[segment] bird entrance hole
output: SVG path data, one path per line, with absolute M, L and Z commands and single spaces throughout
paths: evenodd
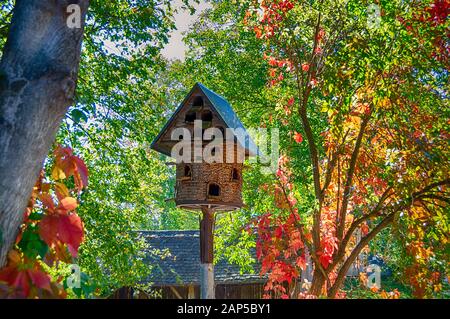
M 185 117 L 185 121 L 186 123 L 190 123 L 193 124 L 196 119 L 196 112 L 192 111 L 191 111 L 187 113 Z
M 203 98 L 201 96 L 197 96 L 197 98 L 196 96 L 193 102 L 193 106 L 194 108 L 203 107 L 204 103 Z
M 235 181 L 239 181 L 239 176 L 240 178 L 238 170 L 235 167 L 232 171 L 232 180 Z
M 204 122 L 210 122 L 208 123 L 212 122 L 213 119 L 213 115 L 211 111 L 207 110 L 205 111 L 203 111 L 201 115 L 201 120 Z
M 208 195 L 213 197 L 217 197 L 220 196 L 220 189 L 219 185 L 213 183 L 209 185 L 208 190 Z
M 191 178 L 192 176 L 192 170 L 190 166 L 189 165 L 185 165 L 187 166 L 184 166 L 184 177 L 186 177 Z

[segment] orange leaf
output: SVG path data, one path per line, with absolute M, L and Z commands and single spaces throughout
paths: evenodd
M 76 209 L 78 205 L 78 204 L 76 199 L 71 197 L 67 197 L 63 199 L 62 199 L 59 206 L 65 210 L 68 211 L 72 211 Z
M 39 227 L 39 233 L 42 239 L 50 246 L 54 247 L 55 249 L 59 247 L 59 243 L 67 244 L 70 252 L 75 258 L 83 238 L 83 228 L 81 218 L 76 214 L 72 213 L 71 215 L 46 215 L 41 221 Z
M 302 270 L 306 270 L 306 260 L 304 256 L 299 256 L 301 257 L 298 257 L 296 261 L 296 265 L 302 269 Z
M 368 227 L 367 223 L 363 223 L 361 226 L 361 232 L 363 236 L 366 236 L 369 232 L 369 225 Z

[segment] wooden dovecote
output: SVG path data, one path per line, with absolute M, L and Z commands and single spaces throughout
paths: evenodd
M 222 97 L 201 84 L 197 83 L 177 109 L 151 145 L 152 149 L 169 156 L 176 157 L 176 190 L 175 201 L 178 207 L 193 210 L 200 210 L 206 206 L 214 211 L 229 211 L 242 207 L 242 176 L 243 162 L 246 157 L 258 155 L 258 149 L 249 136 L 241 122 L 227 101 Z M 223 139 L 218 139 L 216 135 L 222 135 Z

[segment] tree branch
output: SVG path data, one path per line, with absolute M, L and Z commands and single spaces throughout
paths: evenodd
M 350 194 L 357 161 L 362 142 L 363 137 L 370 118 L 370 114 L 363 119 L 361 125 L 360 130 L 356 141 L 354 150 L 352 154 L 349 166 L 346 177 L 346 182 L 344 188 L 344 192 L 342 202 L 341 211 L 339 215 L 339 222 L 337 226 L 337 239 L 341 242 L 344 234 L 345 226 L 345 221 L 347 210 L 348 205 L 350 198 Z
M 350 267 L 363 248 L 382 230 L 388 226 L 392 223 L 396 214 L 397 210 L 393 213 L 392 213 L 386 217 L 369 233 L 364 237 L 360 241 L 353 250 L 349 257 L 346 260 L 340 269 L 334 285 L 329 289 L 328 294 L 328 298 L 334 298 L 342 284 Z
M 313 230 L 313 244 L 316 249 L 320 245 L 320 227 L 321 211 L 322 195 L 320 183 L 320 177 L 318 153 L 317 147 L 307 114 L 307 104 L 311 90 L 311 87 L 309 83 L 313 70 L 312 63 L 305 83 L 306 87 L 303 91 L 303 97 L 299 104 L 299 113 L 305 133 L 308 143 L 313 172 L 313 176 L 315 195 L 319 203 L 319 208 L 314 213 Z M 312 57 L 311 61 L 313 61 L 315 48 L 317 47 L 318 38 L 317 36 L 320 29 L 321 17 L 321 13 L 319 13 L 316 28 L 314 42 L 314 50 L 312 53 Z M 300 85 L 298 76 L 296 82 Z M 301 93 L 301 89 L 299 86 L 299 93 Z
M 345 254 L 345 250 L 350 240 L 353 233 L 359 225 L 370 218 L 378 216 L 383 208 L 383 203 L 394 193 L 390 193 L 393 187 L 388 187 L 382 195 L 374 209 L 369 213 L 353 221 L 346 234 L 342 241 L 339 245 L 339 248 L 336 254 L 333 262 L 330 268 L 333 269 L 339 262 L 344 255 Z

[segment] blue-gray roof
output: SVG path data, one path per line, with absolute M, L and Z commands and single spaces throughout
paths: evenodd
M 196 83 L 185 99 L 179 106 L 175 112 L 152 143 L 152 148 L 165 154 L 169 155 L 161 149 L 157 147 L 156 143 L 168 128 L 173 121 L 184 106 L 187 101 L 196 88 L 200 89 L 208 99 L 227 127 L 237 130 L 241 130 L 246 133 L 242 135 L 235 135 L 240 146 L 246 150 L 249 156 L 257 156 L 261 154 L 258 148 L 249 135 L 247 131 L 227 100 L 220 95 L 209 89 L 201 83 Z
M 145 260 L 152 268 L 152 273 L 145 281 L 157 286 L 176 285 L 198 285 L 200 282 L 200 239 L 198 230 L 176 230 L 172 231 L 141 231 L 140 234 L 149 245 Z M 266 277 L 259 276 L 260 264 L 253 264 L 254 274 L 241 273 L 238 265 L 231 264 L 222 259 L 214 267 L 214 274 L 216 283 L 228 283 L 232 284 L 245 283 L 262 283 L 266 281 Z M 256 260 L 256 254 L 254 248 L 251 252 Z

